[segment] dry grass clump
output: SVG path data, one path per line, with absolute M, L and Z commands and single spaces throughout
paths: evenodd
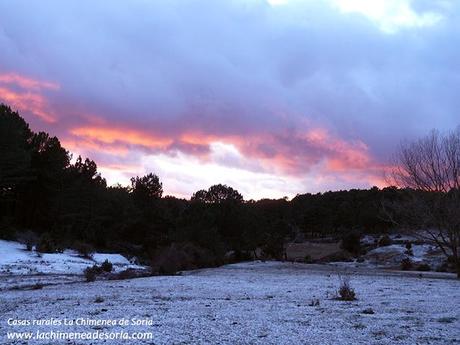
M 348 277 L 341 277 L 339 276 L 340 281 L 340 285 L 338 290 L 337 293 L 337 299 L 343 301 L 353 301 L 357 299 L 356 296 L 355 290 L 351 287 L 350 282 L 350 278 Z

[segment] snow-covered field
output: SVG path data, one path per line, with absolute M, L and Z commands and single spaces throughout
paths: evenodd
M 108 259 L 112 263 L 114 272 L 118 272 L 127 268 L 140 269 L 143 267 L 131 264 L 126 258 L 119 254 L 101 253 L 94 253 L 91 259 L 81 257 L 76 251 L 70 250 L 66 250 L 62 253 L 50 254 L 39 254 L 34 251 L 26 251 L 25 246 L 17 242 L 11 241 L 0 240 L 0 291 L 6 288 L 31 286 L 37 283 L 47 284 L 66 283 L 78 281 L 82 281 L 82 273 L 85 268 L 101 263 Z
M 1 343 L 8 343 L 5 336 L 8 331 L 69 331 L 152 332 L 153 339 L 145 341 L 105 341 L 106 344 L 338 344 L 454 344 L 460 343 L 460 281 L 453 279 L 453 275 L 430 272 L 419 274 L 339 267 L 272 262 L 251 262 L 189 272 L 179 276 L 153 277 L 119 281 L 80 282 L 47 286 L 40 290 L 5 290 L 0 293 L 0 329 Z M 7 319 L 51 319 L 59 320 L 84 318 L 95 319 L 151 319 L 151 325 L 127 326 L 7 326 Z M 358 301 L 346 302 L 333 299 L 339 285 L 338 273 L 351 275 L 351 284 L 356 291 Z M 90 344 L 90 341 L 62 341 L 66 344 Z M 16 344 L 43 344 L 47 342 L 30 341 L 26 342 L 8 342 Z M 319 305 L 310 305 L 314 299 L 319 299 Z
M 48 254 L 39 254 L 34 251 L 29 251 L 25 250 L 25 246 L 17 242 L 11 241 L 0 240 L 0 274 L 81 274 L 85 268 L 96 264 L 100 264 L 108 259 L 113 265 L 114 271 L 117 271 L 131 267 L 136 268 L 138 267 L 131 264 L 126 258 L 119 254 L 101 253 L 95 253 L 91 255 L 92 259 L 83 258 L 75 250 L 66 250 L 62 253 Z

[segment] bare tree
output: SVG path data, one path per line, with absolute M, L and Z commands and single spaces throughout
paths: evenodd
M 424 228 L 424 232 L 417 232 L 418 235 L 435 243 L 447 257 L 452 257 L 459 279 L 460 275 L 459 247 L 460 243 L 460 126 L 457 130 L 444 134 L 434 130 L 427 136 L 415 141 L 402 143 L 396 153 L 394 168 L 389 177 L 392 184 L 402 188 L 409 188 L 411 197 L 399 206 L 399 211 L 403 218 L 414 227 Z M 386 213 L 391 216 L 391 211 Z M 397 223 L 393 218 L 393 223 Z

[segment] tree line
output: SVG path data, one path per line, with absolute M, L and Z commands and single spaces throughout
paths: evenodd
M 383 233 L 401 225 L 408 217 L 396 205 L 402 205 L 403 200 L 412 200 L 413 188 L 377 188 L 298 195 L 291 200 L 281 199 L 244 200 L 241 194 L 230 186 L 218 184 L 194 193 L 189 200 L 163 195 L 163 186 L 159 177 L 153 173 L 132 177 L 130 186 L 109 186 L 98 171 L 96 163 L 88 158 L 77 157 L 73 164 L 71 154 L 61 145 L 59 139 L 44 132 L 34 132 L 20 115 L 5 105 L 0 105 L 0 238 L 12 239 L 19 233 L 30 231 L 49 244 L 50 250 L 86 245 L 98 250 L 114 250 L 136 256 L 144 261 L 150 261 L 162 254 L 169 258 L 186 255 L 199 266 L 219 265 L 230 254 L 235 261 L 262 254 L 266 257 L 281 258 L 285 242 L 328 236 L 340 238 L 350 233 Z M 435 191 L 417 190 L 417 200 L 429 199 Z

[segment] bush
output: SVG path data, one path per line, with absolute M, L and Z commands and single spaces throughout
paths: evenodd
M 351 286 L 350 284 L 350 280 L 347 278 L 343 278 L 345 279 L 341 279 L 341 284 L 338 291 L 338 299 L 344 301 L 352 301 L 356 300 L 356 294 L 354 290 Z
M 363 314 L 367 314 L 370 315 L 375 314 L 374 310 L 371 308 L 367 308 L 362 311 Z
M 113 264 L 107 259 L 101 264 L 101 267 L 102 271 L 107 272 L 112 272 L 113 268 Z
M 413 266 L 412 261 L 408 258 L 406 258 L 401 261 L 401 270 L 407 271 L 412 270 Z
M 55 253 L 59 250 L 55 242 L 49 233 L 43 233 L 40 237 L 40 238 L 37 245 L 36 250 L 41 253 Z
M 361 235 L 357 232 L 352 232 L 345 234 L 346 235 L 342 238 L 341 247 L 342 249 L 346 250 L 351 253 L 356 255 L 360 254 L 362 250 L 361 243 L 360 238 L 361 240 Z
M 177 246 L 173 244 L 170 246 L 159 251 L 159 252 L 155 257 L 152 264 L 152 273 L 156 273 L 162 275 L 175 275 L 178 271 L 191 268 L 192 266 L 192 260 L 188 254 Z
M 89 244 L 82 242 L 78 241 L 74 243 L 73 248 L 75 250 L 83 257 L 88 259 L 92 259 L 92 254 L 94 251 L 93 247 Z
M 17 240 L 21 243 L 25 245 L 28 251 L 32 251 L 33 247 L 37 244 L 38 240 L 38 236 L 33 232 L 29 230 L 25 231 L 26 232 L 21 233 L 17 236 Z
M 417 271 L 431 271 L 431 267 L 427 263 L 423 263 L 421 264 L 417 267 Z
M 393 242 L 389 236 L 387 235 L 383 235 L 379 240 L 378 245 L 379 247 L 388 246 L 392 244 Z
M 312 255 L 309 255 L 307 254 L 304 259 L 304 263 L 309 264 L 315 263 L 314 262 L 314 261 L 311 256 Z
M 91 266 L 93 267 L 87 267 L 84 271 L 84 275 L 86 279 L 87 282 L 92 282 L 96 280 L 96 276 L 101 273 L 101 269 L 96 265 Z
M 175 274 L 179 271 L 207 267 L 212 267 L 222 263 L 222 259 L 220 259 L 211 251 L 191 243 L 184 243 L 180 244 L 174 243 L 172 245 L 161 249 L 154 255 L 151 266 L 152 274 L 169 275 Z M 234 256 L 247 257 L 244 253 L 239 254 L 235 252 Z
M 108 278 L 111 280 L 120 280 L 131 279 L 135 278 L 148 276 L 148 274 L 141 272 L 139 272 L 133 269 L 128 268 L 118 273 L 113 274 Z
M 186 267 L 183 269 L 195 268 L 214 267 L 218 262 L 216 256 L 209 250 L 196 245 L 191 243 L 185 243 L 179 248 L 186 253 L 187 258 L 191 260 L 191 267 Z M 234 253 L 234 260 L 241 261 L 250 260 L 250 256 L 246 252 L 236 251 Z
M 317 299 L 312 299 L 309 304 L 309 306 L 320 306 L 320 300 L 316 298 Z
M 448 266 L 447 262 L 445 262 L 443 263 L 436 268 L 436 271 L 439 272 L 448 272 L 449 267 Z

